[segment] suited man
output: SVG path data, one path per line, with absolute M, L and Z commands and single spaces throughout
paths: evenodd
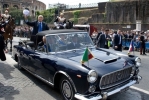
M 47 40 L 47 41 L 49 52 L 56 52 L 56 49 L 58 46 L 56 42 L 56 40 L 55 36 L 49 36 Z
M 72 41 L 68 46 L 69 49 L 77 49 L 81 46 L 78 40 L 78 36 L 79 35 L 75 34 L 72 39 Z
M 49 45 L 46 45 L 50 43 L 46 43 L 47 40 L 45 36 L 43 36 L 42 39 L 43 40 L 38 43 L 38 50 L 39 50 L 43 51 L 48 52 L 46 51 L 51 52 L 51 49 Z
M 108 41 L 112 40 L 111 39 L 111 37 L 107 34 L 109 34 L 109 30 L 107 29 L 106 29 L 103 34 L 101 34 L 98 40 L 98 42 L 97 47 L 109 49 L 108 45 Z
M 100 35 L 104 33 L 104 28 L 102 26 L 101 30 L 97 35 L 95 41 L 96 39 L 96 45 L 98 41 L 98 40 L 100 36 Z
M 43 22 L 43 17 L 44 16 L 40 15 L 39 14 L 38 19 L 37 21 L 29 22 L 27 16 L 24 16 L 25 20 L 25 23 L 28 25 L 33 27 L 33 31 L 31 35 L 31 39 L 29 40 L 34 41 L 35 44 L 36 42 L 36 35 L 37 33 L 45 30 L 49 30 L 49 28 L 45 22 Z M 38 41 L 37 39 L 38 42 L 42 40 L 42 37 L 38 37 Z
M 122 39 L 121 30 L 118 30 L 116 35 L 114 35 L 113 42 L 113 48 L 117 51 L 122 51 Z
M 142 55 L 142 51 L 143 51 L 143 55 L 147 55 L 145 53 L 146 46 L 145 48 L 145 41 L 144 32 L 142 32 L 140 38 L 140 45 L 141 43 L 140 48 L 140 55 Z
M 0 57 L 1 61 L 5 61 L 6 59 L 5 53 L 7 53 L 7 51 L 4 40 L 3 33 L 5 32 L 3 27 L 1 23 L 0 28 Z

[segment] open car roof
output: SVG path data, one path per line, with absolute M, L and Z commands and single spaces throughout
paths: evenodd
M 80 30 L 72 29 L 62 29 L 60 30 L 52 30 L 42 31 L 36 34 L 36 35 L 40 36 L 44 36 L 50 34 L 57 34 L 64 33 L 77 32 L 86 32 L 84 30 Z

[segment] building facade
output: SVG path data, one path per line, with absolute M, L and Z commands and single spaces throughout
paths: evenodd
M 30 10 L 31 14 L 31 15 L 35 15 L 35 12 L 38 11 L 46 10 L 46 6 L 43 2 L 36 0 L 0 0 L 0 5 L 1 13 L 3 13 L 3 9 L 7 8 L 16 7 L 17 9 L 21 9 L 28 8 Z

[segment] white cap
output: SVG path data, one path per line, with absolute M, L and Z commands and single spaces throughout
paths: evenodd
M 23 12 L 24 15 L 29 16 L 30 15 L 30 11 L 26 9 L 24 9 Z

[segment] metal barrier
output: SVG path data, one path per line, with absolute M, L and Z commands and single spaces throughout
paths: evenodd
M 123 39 L 122 47 L 123 46 L 124 47 L 128 47 L 129 48 L 131 41 L 131 39 Z M 136 42 L 134 42 L 135 49 L 136 48 L 140 48 L 140 41 Z M 149 49 L 149 42 L 145 42 L 146 49 Z

